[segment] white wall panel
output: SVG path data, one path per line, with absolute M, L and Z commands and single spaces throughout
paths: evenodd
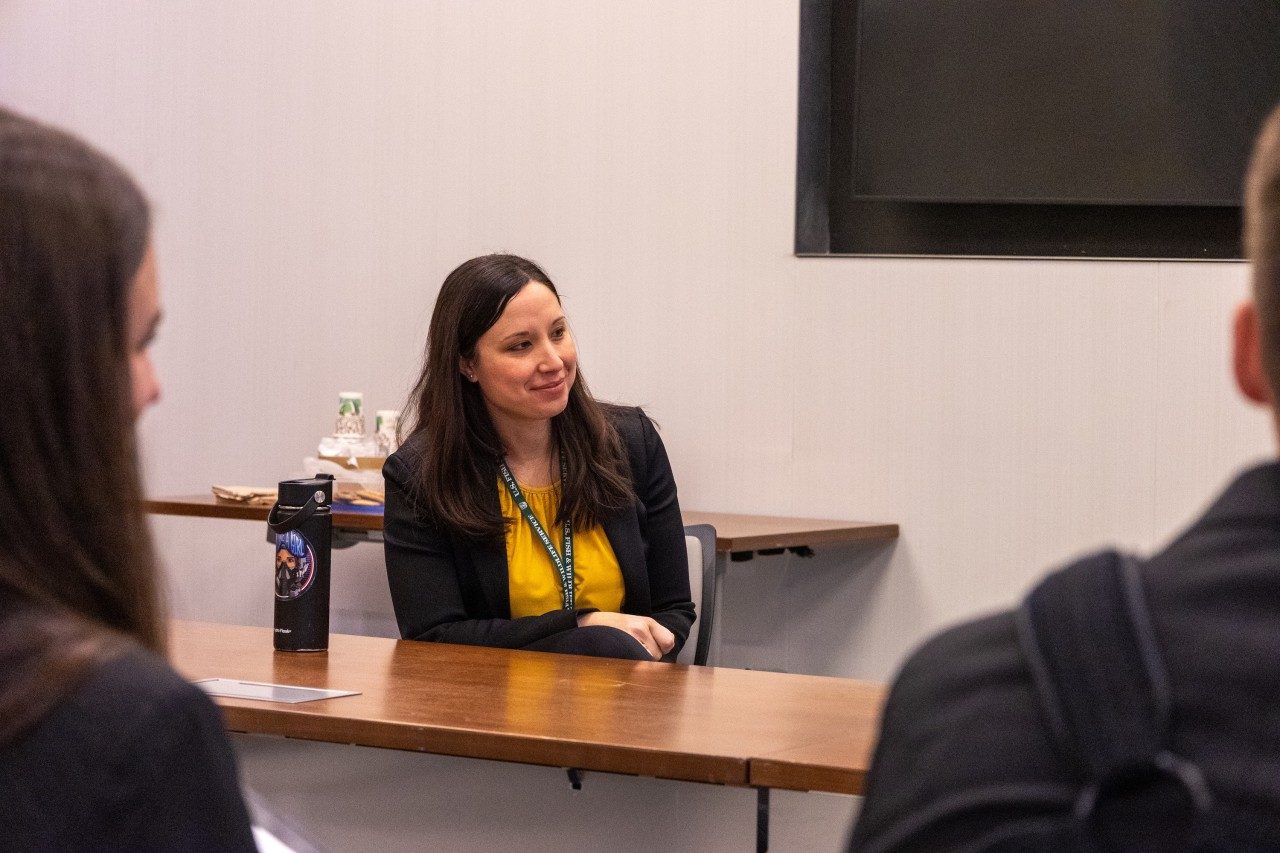
M 469 255 L 503 248 L 540 260 L 562 287 L 592 384 L 602 397 L 645 404 L 661 424 L 690 508 L 899 521 L 904 535 L 893 547 L 821 549 L 816 559 L 764 558 L 731 567 L 723 624 L 726 663 L 885 679 L 911 647 L 939 626 L 1013 601 L 1040 572 L 1078 552 L 1112 542 L 1143 549 L 1157 546 L 1190 518 L 1238 466 L 1272 452 L 1269 424 L 1235 397 L 1227 371 L 1229 312 L 1246 288 L 1241 264 L 796 258 L 791 255 L 798 13 L 795 2 L 504 2 L 362 3 L 28 2 L 0 4 L 0 101 L 76 129 L 126 161 L 154 197 L 167 318 L 157 350 L 167 396 L 144 423 L 148 485 L 153 494 L 202 491 L 212 482 L 266 483 L 292 472 L 329 425 L 338 390 L 363 389 L 371 409 L 399 405 L 416 371 L 430 305 L 444 273 Z M 257 525 L 158 519 L 178 615 L 264 624 L 271 617 L 269 560 Z M 379 552 L 365 546 L 336 555 L 339 626 L 389 633 Z

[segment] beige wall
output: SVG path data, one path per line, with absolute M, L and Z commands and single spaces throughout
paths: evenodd
M 562 288 L 593 386 L 602 397 L 644 404 L 661 424 L 689 508 L 899 521 L 904 536 L 891 548 L 823 550 L 816 559 L 765 558 L 731 567 L 722 626 L 726 663 L 886 679 L 911 646 L 943 624 L 1012 602 L 1045 567 L 1103 542 L 1152 548 L 1190 518 L 1237 467 L 1272 451 L 1266 421 L 1237 401 L 1228 382 L 1226 336 L 1230 309 L 1245 289 L 1242 264 L 796 258 L 791 255 L 798 4 L 757 0 L 621 3 L 569 0 L 402 3 L 27 2 L 0 3 L 0 101 L 79 130 L 126 161 L 154 197 L 167 317 L 157 349 L 166 401 L 144 421 L 148 486 L 154 494 L 203 491 L 212 483 L 266 483 L 293 472 L 330 424 L 338 390 L 362 389 L 371 409 L 399 405 L 416 369 L 433 294 L 447 270 L 471 254 L 505 248 L 540 260 Z M 158 520 L 179 615 L 262 623 L 270 619 L 270 558 L 256 525 Z M 364 545 L 337 556 L 336 622 L 348 630 L 391 631 L 379 550 Z

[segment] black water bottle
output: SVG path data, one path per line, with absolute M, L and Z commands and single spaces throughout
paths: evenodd
M 328 647 L 332 521 L 331 510 L 333 483 L 332 475 L 320 475 L 314 478 L 283 481 L 279 483 L 278 498 L 269 515 L 268 524 L 274 537 L 275 563 L 274 648 L 286 651 L 322 651 Z

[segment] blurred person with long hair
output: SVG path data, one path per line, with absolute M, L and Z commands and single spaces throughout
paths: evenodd
M 165 662 L 166 625 L 158 594 L 157 568 L 144 517 L 135 443 L 135 420 L 160 394 L 149 351 L 161 314 L 148 204 L 133 180 L 111 160 L 65 132 L 0 108 L 0 461 L 0 846 L 7 850 L 253 850 L 254 846 L 233 757 L 218 710 L 204 694 L 174 673 Z

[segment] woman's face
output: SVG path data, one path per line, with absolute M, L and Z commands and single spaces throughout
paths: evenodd
M 474 359 L 460 359 L 460 368 L 465 378 L 478 384 L 491 416 L 496 420 L 546 420 L 562 412 L 567 405 L 569 392 L 576 378 L 576 347 L 558 299 L 546 285 L 530 281 L 511 299 L 496 323 L 483 334 L 477 342 Z
M 146 408 L 158 401 L 160 394 L 159 380 L 150 355 L 150 348 L 155 336 L 161 317 L 158 285 L 153 250 L 148 247 L 131 287 L 129 310 L 129 354 L 133 413 L 135 418 L 141 415 Z

